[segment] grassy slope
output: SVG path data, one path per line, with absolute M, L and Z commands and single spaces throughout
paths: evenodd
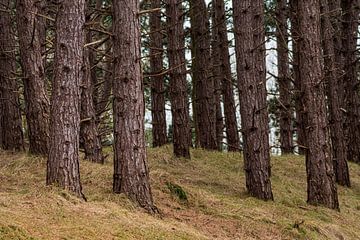
M 83 188 L 89 202 L 81 202 L 66 192 L 45 186 L 45 159 L 21 154 L 0 153 L 0 239 L 126 239 L 242 239 L 358 239 L 360 235 L 360 166 L 350 164 L 353 188 L 349 189 L 338 187 L 341 207 L 341 213 L 320 207 L 306 205 L 306 182 L 304 161 L 301 157 L 293 156 L 273 157 L 272 162 L 274 202 L 262 202 L 246 195 L 241 155 L 229 153 L 212 153 L 199 150 L 192 151 L 192 161 L 172 159 L 170 146 L 149 150 L 149 159 L 154 197 L 157 205 L 162 212 L 162 217 L 152 217 L 137 208 L 122 195 L 111 194 L 112 180 L 112 166 L 109 162 L 103 166 L 83 161 L 81 163 Z M 167 181 L 179 185 L 187 192 L 188 202 L 182 202 L 172 195 L 167 187 Z

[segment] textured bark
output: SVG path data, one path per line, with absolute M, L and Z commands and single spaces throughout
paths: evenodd
M 80 143 L 84 149 L 85 155 L 85 159 L 93 162 L 100 163 L 104 163 L 104 158 L 102 154 L 101 138 L 98 132 L 97 118 L 95 109 L 94 96 L 94 81 L 93 70 L 92 72 L 93 67 L 92 63 L 93 59 L 97 55 L 91 49 L 85 48 L 84 50 L 82 79 L 81 86 L 81 101 L 80 120 L 81 118 L 80 127 Z M 86 43 L 92 42 L 92 32 L 88 30 L 86 34 Z M 87 4 L 87 14 L 86 21 L 91 20 L 90 9 L 90 0 Z
M 34 154 L 47 155 L 49 147 L 49 134 L 50 106 L 46 89 L 46 80 L 43 63 L 42 56 L 41 54 L 43 49 L 43 24 L 35 14 L 40 13 L 41 7 L 38 3 L 33 0 L 25 0 L 23 1 L 17 1 L 16 11 L 17 15 L 17 28 L 19 33 L 19 39 L 21 62 L 23 70 L 23 78 L 26 117 L 26 121 L 28 126 L 29 148 L 29 152 Z
M 222 91 L 221 86 L 222 76 L 221 55 L 221 51 L 219 43 L 220 43 L 219 35 L 219 31 L 217 26 L 215 10 L 216 10 L 215 1 L 212 2 L 211 17 L 212 24 L 211 31 L 211 54 L 212 76 L 212 80 L 214 84 L 214 100 L 216 115 L 216 139 L 219 152 L 222 151 L 223 145 L 223 135 L 224 125 L 222 109 L 221 104 L 221 95 Z
M 233 81 L 231 71 L 228 43 L 226 20 L 224 1 L 222 0 L 213 0 L 215 18 L 214 19 L 214 29 L 217 33 L 218 37 L 217 41 L 214 47 L 214 51 L 216 51 L 218 57 L 217 64 L 219 64 L 219 76 L 221 83 L 222 95 L 224 107 L 225 126 L 228 149 L 228 151 L 239 151 L 240 147 L 240 143 L 237 125 L 235 102 L 234 98 L 233 85 Z
M 79 197 L 84 198 L 80 181 L 79 162 L 79 142 L 80 120 L 80 83 L 82 74 L 83 56 L 84 41 L 85 37 L 84 33 L 85 15 L 84 17 L 85 0 L 81 0 L 74 2 L 69 0 L 65 0 L 58 3 L 58 11 L 56 19 L 56 39 L 55 50 L 54 75 L 52 86 L 50 134 L 50 147 L 47 168 L 47 185 L 54 184 L 73 192 Z
M 166 123 L 165 104 L 165 100 L 164 77 L 161 73 L 163 69 L 163 54 L 162 37 L 163 35 L 161 31 L 161 11 L 156 11 L 150 14 L 150 67 L 152 76 L 150 77 L 151 83 L 151 105 L 152 121 L 152 125 L 153 147 L 158 147 L 163 145 L 167 143 Z M 151 7 L 154 9 L 161 8 L 161 0 L 151 0 Z
M 24 149 L 24 144 L 23 137 L 21 116 L 19 98 L 18 89 L 16 81 L 16 63 L 15 54 L 16 50 L 15 36 L 12 29 L 12 21 L 10 13 L 11 9 L 11 0 L 1 0 L 0 3 L 0 48 L 0 136 L 0 147 L 6 150 L 14 150 L 19 151 Z
M 305 124 L 306 126 L 305 120 L 303 103 L 302 101 L 303 97 L 302 86 L 302 82 L 300 74 L 299 63 L 299 42 L 298 44 L 300 38 L 298 16 L 298 0 L 290 0 L 290 9 L 291 13 L 290 14 L 291 28 L 292 46 L 292 50 L 293 54 L 292 56 L 293 62 L 292 60 L 292 65 L 295 93 L 294 92 L 295 103 L 295 107 L 296 115 L 295 124 L 297 136 L 297 142 L 298 150 L 299 154 L 304 155 L 306 146 L 305 131 Z
M 330 137 L 331 135 L 333 165 L 335 173 L 336 182 L 344 186 L 350 186 L 350 178 L 346 155 L 347 151 L 347 147 L 345 139 L 345 134 L 343 126 L 343 122 L 344 118 L 342 108 L 344 108 L 343 103 L 344 93 L 343 95 L 344 87 L 341 72 L 342 65 L 341 48 L 341 42 L 339 45 L 339 37 L 342 34 L 337 34 L 336 30 L 341 33 L 340 21 L 341 13 L 340 0 L 321 0 L 321 12 L 322 16 L 321 20 L 322 40 L 324 59 L 324 72 L 327 89 L 327 93 L 329 117 Z
M 237 74 L 240 99 L 241 118 L 244 148 L 244 164 L 246 179 L 246 185 L 250 194 L 255 197 L 266 200 L 273 200 L 270 177 L 271 173 L 270 166 L 268 112 L 266 98 L 266 81 L 265 58 L 264 12 L 263 1 L 259 0 L 233 0 L 234 14 L 235 40 L 235 45 L 237 65 Z
M 85 153 L 85 159 L 93 162 L 100 163 L 104 163 L 104 158 L 102 152 L 101 138 L 98 131 L 97 121 L 96 120 L 97 118 L 93 99 L 94 87 L 91 76 L 91 64 L 90 60 L 92 52 L 90 49 L 86 48 L 84 51 L 84 57 L 81 90 L 81 111 L 80 116 L 81 120 L 80 127 L 80 137 Z M 89 42 L 91 41 L 91 34 L 92 33 L 88 32 L 86 41 Z
M 194 89 L 194 114 L 196 114 L 195 120 L 195 125 L 198 141 L 201 147 L 206 149 L 215 150 L 217 149 L 216 132 L 216 111 L 214 93 L 214 85 L 213 80 L 210 76 L 211 74 L 209 65 L 210 61 L 210 44 L 209 21 L 206 5 L 204 0 L 190 0 L 190 7 L 191 36 L 192 46 L 192 74 Z
M 154 212 L 156 209 L 154 205 L 149 182 L 149 172 L 146 161 L 146 154 L 144 132 L 144 99 L 143 92 L 142 75 L 140 63 L 140 29 L 138 17 L 139 7 L 139 0 L 121 0 L 113 2 L 113 7 L 114 27 L 113 31 L 114 37 L 114 84 L 113 88 L 114 94 L 113 110 L 114 114 L 114 174 L 113 191 L 116 193 L 124 193 L 131 199 L 150 212 Z
M 280 113 L 280 119 L 279 123 L 280 131 L 281 154 L 288 154 L 293 152 L 293 142 L 292 119 L 291 92 L 291 83 L 289 69 L 288 39 L 287 24 L 287 0 L 277 0 L 276 9 L 276 18 L 277 22 L 276 29 L 277 53 L 278 81 L 279 89 L 280 97 L 279 95 L 280 107 L 279 105 Z
M 169 67 L 171 70 L 169 73 L 169 78 L 170 84 L 169 88 L 171 107 L 172 115 L 173 135 L 174 155 L 178 157 L 190 158 L 189 144 L 191 140 L 190 131 L 190 125 L 188 103 L 185 60 L 185 53 L 184 48 L 185 42 L 183 25 L 184 21 L 183 15 L 183 11 L 180 0 L 167 0 L 166 4 L 167 26 Z
M 323 80 L 322 67 L 321 37 L 320 4 L 320 0 L 310 0 L 308 1 L 299 1 L 298 6 L 299 30 L 302 34 L 302 38 L 299 42 L 300 56 L 300 76 L 303 82 L 302 86 L 304 94 L 304 106 L 306 110 L 306 122 L 307 124 L 305 132 L 307 141 L 306 160 L 308 203 L 315 205 L 323 205 L 330 208 L 337 209 L 339 208 L 337 193 L 331 155 L 330 144 L 329 131 L 327 123 L 325 96 L 325 85 Z
M 341 3 L 343 15 L 342 22 L 342 50 L 344 58 L 344 67 L 343 65 L 344 74 L 343 78 L 345 91 L 345 104 L 346 116 L 345 123 L 347 143 L 348 148 L 347 157 L 348 160 L 353 162 L 360 163 L 360 103 L 359 82 L 357 73 L 358 69 L 358 58 L 356 50 L 357 48 L 357 35 L 359 23 L 360 5 L 360 0 L 342 0 Z

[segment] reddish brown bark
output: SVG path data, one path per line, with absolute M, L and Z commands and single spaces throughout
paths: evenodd
M 305 132 L 307 141 L 306 160 L 308 203 L 315 205 L 319 204 L 337 210 L 339 206 L 331 155 L 329 130 L 327 122 L 325 96 L 325 85 L 323 80 L 324 76 L 322 72 L 321 32 L 320 11 L 320 0 L 310 0 L 308 1 L 299 1 L 298 6 L 299 30 L 302 34 L 299 42 L 300 56 L 299 62 L 300 74 L 302 81 L 302 90 L 304 93 L 304 100 L 303 100 L 307 125 Z
M 246 187 L 251 195 L 260 199 L 269 200 L 273 200 L 270 177 L 271 173 L 270 166 L 268 112 L 266 98 L 266 82 L 265 59 L 264 11 L 263 1 L 259 0 L 233 0 L 234 14 L 235 45 L 237 65 L 237 70 L 238 86 L 240 98 L 241 120 L 244 145 L 244 164 L 246 180 Z
M 190 158 L 189 144 L 191 140 L 190 131 L 190 125 L 188 103 L 185 60 L 185 54 L 184 47 L 185 43 L 183 23 L 184 23 L 183 12 L 180 0 L 167 0 L 166 5 L 167 25 L 168 47 L 168 51 L 169 67 L 171 70 L 169 74 L 169 78 L 170 84 L 169 88 L 171 105 L 172 116 L 173 134 L 174 155 L 178 157 Z
M 139 0 L 121 0 L 113 2 L 114 63 L 114 82 L 113 89 L 114 99 L 113 103 L 114 123 L 114 174 L 113 191 L 116 193 L 124 193 L 131 199 L 150 212 L 156 211 L 153 201 L 149 180 L 149 172 L 146 161 L 147 156 L 146 154 L 144 132 L 144 98 L 140 60 L 140 29 L 138 16 L 139 8 Z
M 50 133 L 50 144 L 49 155 L 47 165 L 47 184 L 53 184 L 73 192 L 79 197 L 84 198 L 80 181 L 79 162 L 79 142 L 80 120 L 80 84 L 82 73 L 84 41 L 85 37 L 84 32 L 85 18 L 84 14 L 85 6 L 85 0 L 81 0 L 74 2 L 69 0 L 65 0 L 58 3 L 58 11 L 55 24 L 56 28 L 55 60 L 54 65 L 54 76 L 52 84 L 51 112 Z
M 18 89 L 16 81 L 16 61 L 15 57 L 16 49 L 15 36 L 12 27 L 13 20 L 10 15 L 11 9 L 11 0 L 1 0 L 0 3 L 0 48 L 0 142 L 0 147 L 6 150 L 14 150 L 19 151 L 24 149 L 24 145 L 21 116 Z

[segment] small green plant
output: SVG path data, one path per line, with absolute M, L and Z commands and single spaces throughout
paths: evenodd
M 183 201 L 187 201 L 188 200 L 186 192 L 182 189 L 182 187 L 176 184 L 170 182 L 166 182 L 166 184 L 172 195 L 178 196 L 179 200 Z

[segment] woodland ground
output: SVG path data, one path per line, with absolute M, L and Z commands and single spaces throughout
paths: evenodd
M 352 189 L 338 187 L 341 212 L 318 207 L 306 205 L 306 180 L 303 157 L 289 155 L 272 158 L 272 183 L 275 202 L 262 202 L 246 195 L 242 158 L 241 154 L 209 152 L 198 150 L 192 150 L 192 161 L 177 160 L 172 157 L 170 145 L 162 148 L 148 150 L 152 187 L 155 202 L 163 215 L 154 217 L 145 213 L 134 205 L 122 195 L 112 195 L 112 172 L 111 155 L 103 166 L 85 161 L 81 162 L 81 175 L 84 193 L 89 198 L 87 202 L 80 201 L 65 191 L 45 186 L 45 159 L 24 154 L 13 154 L 0 151 L 0 239 L 99 239 L 103 240 L 112 239 L 170 239 L 284 239 L 360 239 L 360 165 L 350 164 L 352 183 Z

